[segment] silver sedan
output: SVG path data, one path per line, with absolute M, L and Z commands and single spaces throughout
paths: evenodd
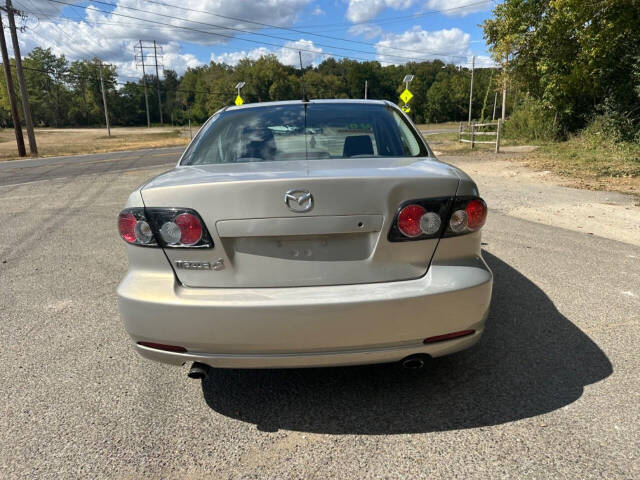
M 473 346 L 481 337 L 491 302 L 492 275 L 481 255 L 481 232 L 488 210 L 474 182 L 463 172 L 436 159 L 408 117 L 392 103 L 380 101 L 318 100 L 264 103 L 225 108 L 212 116 L 198 132 L 175 168 L 148 181 L 132 193 L 118 219 L 119 232 L 127 245 L 129 268 L 117 291 L 121 315 L 136 350 L 144 357 L 176 365 L 195 361 L 194 377 L 210 367 L 265 368 L 349 365 L 401 361 L 418 365 L 425 356 L 437 357 Z

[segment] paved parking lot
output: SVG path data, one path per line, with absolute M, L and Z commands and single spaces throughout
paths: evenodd
M 0 172 L 0 308 L 0 374 L 2 406 L 0 417 L 0 478 L 203 478 L 350 478 L 640 478 L 640 247 L 516 217 L 504 204 L 506 198 L 519 196 L 517 183 L 506 193 L 503 184 L 483 177 L 479 185 L 492 210 L 484 235 L 486 259 L 496 275 L 493 305 L 485 336 L 474 349 L 432 362 L 424 372 L 403 371 L 394 365 L 310 370 L 254 371 L 218 370 L 204 383 L 186 379 L 187 369 L 154 364 L 135 355 L 118 317 L 114 290 L 127 267 L 123 244 L 116 232 L 115 219 L 131 189 L 176 160 L 167 154 L 165 166 L 146 168 L 144 158 L 129 165 L 105 164 L 96 172 L 88 164 L 71 175 L 23 185 Z M 557 187 L 544 195 L 566 195 L 569 190 Z

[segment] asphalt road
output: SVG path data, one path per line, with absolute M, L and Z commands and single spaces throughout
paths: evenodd
M 151 149 L 60 157 L 28 159 L 0 162 L 0 186 L 25 183 L 60 178 L 75 178 L 81 175 L 94 175 L 112 172 L 138 170 L 162 165 L 168 168 L 176 164 L 185 147 L 169 147 L 171 148 Z
M 484 234 L 486 259 L 496 274 L 493 304 L 485 336 L 474 349 L 432 362 L 424 372 L 404 371 L 393 365 L 311 370 L 257 371 L 219 370 L 205 383 L 186 379 L 186 369 L 152 363 L 134 355 L 118 316 L 114 290 L 126 269 L 124 246 L 116 233 L 115 218 L 131 189 L 170 164 L 142 170 L 149 158 L 139 152 L 140 163 L 122 158 L 112 163 L 73 160 L 67 175 L 18 186 L 19 181 L 39 181 L 37 171 L 18 170 L 14 179 L 1 172 L 4 187 L 0 187 L 0 399 L 0 479 L 127 478 L 265 478 L 344 479 L 385 478 L 608 478 L 625 479 L 640 478 L 640 247 L 512 216 L 504 199 L 518 196 L 518 183 L 509 188 L 484 176 L 480 188 L 492 209 Z M 572 193 L 568 188 L 545 189 L 549 201 Z M 44 164 L 32 167 L 51 177 Z
M 459 129 L 459 127 L 445 127 L 447 128 L 427 129 L 420 129 L 420 133 L 424 136 L 434 135 L 448 133 L 458 133 Z

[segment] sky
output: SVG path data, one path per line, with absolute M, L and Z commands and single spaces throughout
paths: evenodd
M 120 81 L 134 81 L 141 77 L 141 67 L 134 57 L 134 47 L 141 39 L 146 47 L 154 40 L 162 47 L 161 65 L 182 74 L 187 68 L 215 62 L 233 65 L 243 58 L 254 58 L 273 53 L 285 64 L 299 66 L 299 51 L 304 66 L 315 65 L 330 57 L 380 61 L 384 64 L 402 64 L 412 60 L 440 59 L 447 63 L 470 65 L 472 56 L 476 56 L 476 66 L 492 65 L 479 23 L 490 17 L 494 1 L 468 0 L 103 0 L 84 1 L 64 0 L 13 0 L 14 7 L 26 15 L 17 22 L 25 27 L 19 34 L 22 56 L 27 55 L 34 47 L 51 48 L 56 55 L 64 54 L 69 60 L 98 58 L 117 66 Z M 153 58 L 149 56 L 144 63 L 153 63 Z M 146 55 L 151 55 L 152 50 L 144 49 Z

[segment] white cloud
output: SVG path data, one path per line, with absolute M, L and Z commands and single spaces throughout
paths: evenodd
M 134 46 L 138 42 L 119 38 L 115 35 L 110 38 L 97 38 L 96 34 L 99 27 L 86 22 L 75 22 L 68 20 L 63 20 L 58 23 L 42 22 L 31 30 L 25 31 L 20 38 L 22 54 L 25 55 L 36 47 L 50 48 L 57 55 L 64 55 L 70 60 L 100 58 L 103 62 L 115 65 L 122 80 L 141 77 L 141 71 L 134 59 Z M 202 63 L 191 53 L 182 53 L 180 44 L 176 40 L 163 44 L 159 42 L 158 45 L 161 49 L 162 58 L 159 62 L 167 69 L 172 69 L 181 74 L 189 67 L 193 67 Z M 144 62 L 153 63 L 153 59 L 149 58 Z
M 326 13 L 322 8 L 318 7 L 317 7 L 313 10 L 312 15 L 317 16 L 321 16 L 326 14 Z
M 300 51 L 302 56 L 302 63 L 304 67 L 318 63 L 323 60 L 326 56 L 320 47 L 315 46 L 313 42 L 309 40 L 299 39 L 301 40 L 284 43 L 287 48 L 273 49 L 261 47 L 247 51 L 226 52 L 219 55 L 211 54 L 211 61 L 218 63 L 225 63 L 229 65 L 235 65 L 244 58 L 256 60 L 263 56 L 271 54 L 275 55 L 281 63 L 299 68 L 300 63 L 300 59 L 298 51 Z
M 368 24 L 358 24 L 351 26 L 348 30 L 348 34 L 356 36 L 362 36 L 367 39 L 372 39 L 377 37 L 381 35 L 383 31 L 381 27 L 376 25 Z
M 295 66 L 300 66 L 300 60 L 299 53 L 294 49 L 300 49 L 300 53 L 302 57 L 302 63 L 304 67 L 306 67 L 316 62 L 319 58 L 323 57 L 321 48 L 314 46 L 313 41 L 301 39 L 297 41 L 284 43 L 286 48 L 280 48 L 278 56 L 280 60 L 283 64 Z
M 442 11 L 443 14 L 450 16 L 464 16 L 473 13 L 489 9 L 490 3 L 488 0 L 482 3 L 477 3 L 482 0 L 428 0 L 425 6 L 429 9 Z
M 396 10 L 409 8 L 416 0 L 348 0 L 348 6 L 346 16 L 349 21 L 354 22 L 365 22 L 374 18 L 383 10 L 388 7 Z
M 480 55 L 475 57 L 475 68 L 499 68 L 500 66 L 493 61 L 490 56 Z M 471 68 L 472 66 L 472 58 L 468 57 L 466 61 L 462 62 L 456 62 L 464 67 Z
M 382 39 L 375 44 L 378 60 L 385 63 L 399 64 L 408 62 L 407 58 L 398 58 L 398 56 L 412 58 L 418 61 L 438 58 L 448 63 L 463 63 L 471 54 L 469 47 L 470 35 L 457 28 L 445 29 L 431 32 L 423 30 L 416 25 L 414 28 L 403 33 L 397 34 L 392 33 L 384 35 Z M 393 49 L 403 49 L 398 51 Z
M 38 16 L 39 20 L 29 21 L 27 30 L 19 36 L 24 56 L 35 47 L 51 48 L 57 55 L 63 54 L 70 60 L 98 57 L 117 66 L 121 75 L 141 76 L 133 60 L 133 44 L 140 39 L 154 39 L 164 46 L 164 65 L 181 73 L 187 68 L 200 63 L 194 55 L 180 52 L 180 42 L 189 42 L 204 45 L 224 44 L 240 33 L 223 28 L 216 29 L 213 25 L 244 30 L 257 31 L 261 26 L 248 22 L 253 21 L 288 27 L 295 22 L 298 14 L 311 0 L 268 0 L 257 2 L 253 0 L 172 0 L 166 0 L 167 4 L 179 5 L 179 8 L 168 7 L 139 0 L 116 0 L 112 12 L 101 12 L 91 8 L 86 9 L 66 7 L 64 16 L 80 19 L 50 18 L 62 14 L 62 8 L 67 6 L 44 0 L 31 0 L 23 6 L 31 18 Z M 199 10 L 246 20 L 241 21 L 218 17 L 185 9 Z M 126 17 L 135 17 L 188 28 L 184 29 L 142 21 Z M 169 16 L 165 17 L 124 8 L 129 7 Z M 93 7 L 102 10 L 108 8 L 101 4 L 94 4 Z M 176 16 L 187 20 L 178 20 Z M 202 22 L 208 25 L 192 23 Z
M 248 58 L 252 60 L 256 60 L 263 56 L 275 53 L 264 47 L 260 47 L 249 51 L 241 50 L 243 51 L 226 52 L 219 55 L 211 54 L 210 61 L 217 63 L 223 63 L 229 65 L 236 65 L 241 59 Z

